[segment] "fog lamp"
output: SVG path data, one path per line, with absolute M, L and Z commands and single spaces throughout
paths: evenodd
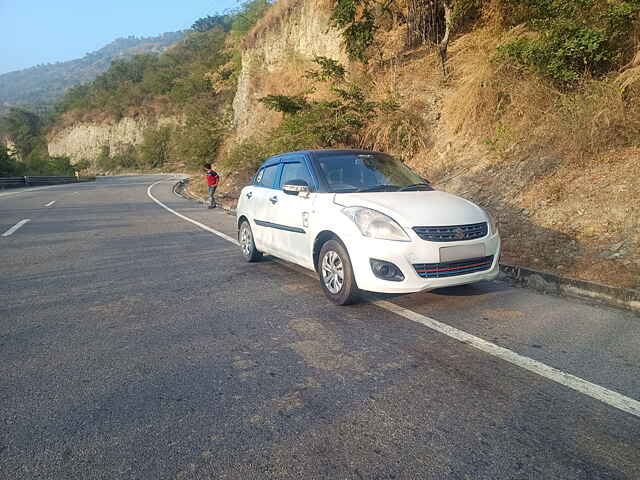
M 370 259 L 371 268 L 375 276 L 378 278 L 389 281 L 400 282 L 405 279 L 404 275 L 398 267 L 392 263 L 380 260 Z

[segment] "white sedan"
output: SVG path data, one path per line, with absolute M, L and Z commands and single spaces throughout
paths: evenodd
M 278 155 L 267 160 L 258 170 L 251 184 L 242 190 L 237 210 L 238 233 L 243 255 L 248 262 L 258 261 L 264 254 L 269 254 L 318 272 L 325 295 L 336 304 L 345 305 L 356 301 L 361 290 L 384 293 L 410 293 L 494 279 L 499 274 L 500 237 L 495 223 L 486 211 L 465 199 L 437 190 L 398 160 L 383 153 L 355 150 L 315 150 Z

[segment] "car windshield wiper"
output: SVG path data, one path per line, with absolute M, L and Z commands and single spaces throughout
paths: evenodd
M 358 191 L 360 190 L 355 187 L 352 187 L 348 188 L 333 189 L 332 192 L 333 193 L 353 193 L 360 192 Z
M 381 191 L 392 189 L 395 191 L 399 189 L 399 187 L 395 185 L 391 185 L 385 184 L 387 185 L 378 185 L 367 188 L 361 189 L 358 190 L 358 193 Z
M 429 184 L 427 183 L 417 183 L 419 184 L 415 184 L 404 187 L 399 189 L 399 191 L 409 191 L 414 189 L 423 188 L 427 188 L 431 190 L 434 188 Z

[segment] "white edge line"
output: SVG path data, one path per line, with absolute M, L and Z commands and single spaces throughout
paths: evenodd
M 44 206 L 46 207 L 49 207 L 56 203 L 56 201 L 52 201 L 48 203 Z
M 631 398 L 552 367 L 536 360 L 521 355 L 508 349 L 497 345 L 426 316 L 412 311 L 384 300 L 373 300 L 372 304 L 459 341 L 500 359 L 562 385 L 634 416 L 640 417 L 640 401 Z M 152 187 L 162 182 L 157 182 L 149 186 L 147 193 L 152 200 L 163 208 L 177 216 L 238 246 L 238 240 L 187 217 L 166 206 L 151 194 Z
M 7 237 L 11 235 L 17 231 L 17 230 L 30 221 L 30 219 L 25 219 L 20 221 L 8 230 L 2 234 L 2 237 Z
M 164 181 L 160 181 L 154 183 L 148 187 L 147 191 L 147 195 L 157 204 L 166 210 L 179 217 L 207 231 L 236 245 L 239 245 L 239 243 L 236 239 L 194 220 L 181 214 L 167 206 L 157 199 L 151 192 L 152 188 L 159 183 L 161 183 Z
M 425 326 L 484 352 L 548 379 L 628 413 L 640 417 L 640 402 L 636 400 L 582 379 L 530 358 L 526 357 L 507 349 L 428 317 L 383 300 L 379 300 L 372 303 L 407 319 Z
M 37 187 L 33 187 L 21 189 L 17 191 L 0 193 L 0 198 L 3 197 L 22 194 L 29 193 L 61 186 L 62 185 L 50 185 L 52 186 Z

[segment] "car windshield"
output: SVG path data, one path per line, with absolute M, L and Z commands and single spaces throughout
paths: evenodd
M 407 191 L 412 190 L 433 190 L 427 182 L 408 168 L 399 160 L 385 154 L 373 153 L 369 154 L 359 153 L 339 153 L 319 156 L 318 163 L 331 192 L 338 193 Z

